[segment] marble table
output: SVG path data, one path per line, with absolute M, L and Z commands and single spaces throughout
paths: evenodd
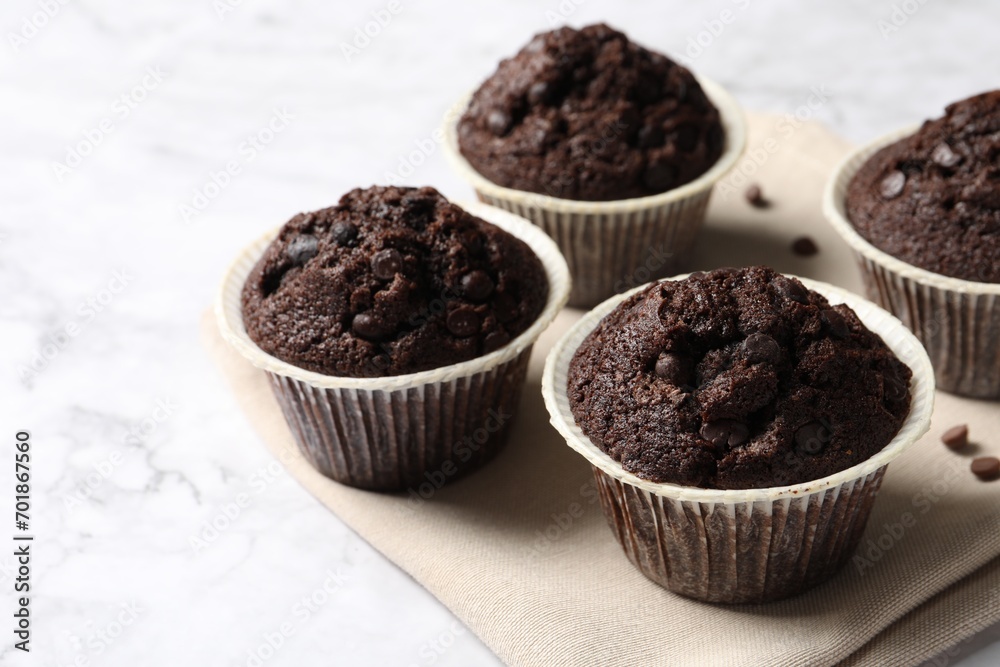
M 446 108 L 539 30 L 606 20 L 641 42 L 674 55 L 729 88 L 747 108 L 794 114 L 817 89 L 827 100 L 808 113 L 856 142 L 936 113 L 948 102 L 996 85 L 996 31 L 1000 9 L 995 3 L 849 0 L 835 3 L 737 0 L 698 2 L 555 0 L 480 3 L 402 0 L 342 2 L 255 0 L 182 0 L 135 3 L 109 0 L 5 0 L 0 15 L 5 40 L 0 50 L 0 342 L 0 403 L 6 443 L 18 429 L 31 429 L 34 444 L 32 656 L 3 647 L 3 665 L 494 665 L 499 660 L 429 594 L 366 544 L 280 471 L 250 428 L 199 343 L 198 324 L 228 260 L 250 239 L 301 211 L 329 205 L 351 187 L 389 180 L 434 185 L 450 196 L 467 199 L 471 192 L 450 173 L 432 136 Z M 937 664 L 992 665 L 1000 663 L 1000 629 L 994 627 Z M 4 610 L 11 608 L 12 556 L 0 555 Z M 11 469 L 14 450 L 3 447 L 1 468 Z M 247 499 L 227 521 L 218 521 L 241 496 Z M 5 508 L 11 493 L 6 472 L 1 486 Z

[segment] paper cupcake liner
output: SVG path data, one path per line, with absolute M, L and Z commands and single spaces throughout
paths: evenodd
M 591 442 L 576 424 L 567 397 L 567 371 L 574 352 L 605 315 L 636 290 L 608 300 L 582 318 L 553 349 L 547 359 L 543 379 L 543 396 L 553 424 L 570 446 L 592 464 L 606 519 L 630 561 L 648 578 L 674 592 L 700 600 L 719 603 L 753 603 L 777 600 L 799 593 L 828 579 L 849 559 L 864 530 L 887 466 L 928 431 L 934 400 L 934 381 L 930 361 L 918 340 L 893 316 L 862 298 L 830 285 L 802 279 L 806 286 L 826 296 L 833 304 L 846 303 L 913 370 L 911 410 L 898 435 L 875 456 L 847 470 L 808 483 L 764 489 L 715 490 L 654 483 L 634 476 Z
M 913 133 L 918 128 L 912 127 L 883 137 L 849 155 L 836 170 L 827 185 L 823 203 L 824 215 L 852 248 L 860 266 L 868 297 L 898 317 L 921 340 L 934 366 L 938 388 L 972 398 L 1000 399 L 1000 293 L 1000 284 L 982 283 L 947 277 L 910 265 L 876 248 L 861 236 L 847 218 L 845 198 L 848 186 L 855 173 L 878 150 Z
M 568 304 L 578 307 L 590 307 L 613 295 L 657 278 L 676 273 L 689 255 L 704 220 L 713 186 L 733 168 L 745 149 L 746 131 L 742 112 L 734 99 L 716 83 L 698 76 L 698 81 L 719 112 L 726 137 L 726 146 L 718 161 L 703 175 L 691 182 L 667 192 L 647 197 L 605 202 L 568 200 L 499 186 L 477 172 L 459 151 L 457 127 L 472 95 L 468 95 L 448 112 L 444 126 L 446 155 L 461 177 L 472 185 L 481 201 L 512 212 L 533 222 L 555 240 L 568 263 L 573 280 L 573 290 Z
M 533 225 L 513 215 L 479 203 L 459 203 L 466 210 L 527 242 L 543 264 L 549 284 L 549 295 L 543 311 L 527 330 L 503 347 L 482 357 L 432 370 L 407 375 L 377 378 L 338 377 L 307 371 L 266 354 L 248 336 L 242 320 L 241 292 L 247 277 L 278 230 L 271 231 L 244 250 L 228 270 L 215 303 L 216 318 L 223 338 L 251 363 L 266 372 L 298 448 L 319 472 L 343 484 L 374 490 L 411 490 L 422 493 L 428 484 L 432 491 L 489 461 L 499 451 L 516 412 L 532 346 L 567 301 L 570 289 L 569 271 L 554 242 Z
M 271 385 L 299 447 L 314 468 L 342 484 L 374 490 L 415 489 L 428 483 L 434 490 L 489 461 L 501 449 L 520 398 L 531 350 L 531 345 L 512 360 L 486 371 L 441 383 L 433 383 L 392 391 L 319 388 L 293 378 L 268 372 Z

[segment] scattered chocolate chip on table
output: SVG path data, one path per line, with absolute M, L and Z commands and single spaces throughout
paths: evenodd
M 963 448 L 969 443 L 969 430 L 967 425 L 962 424 L 953 427 L 944 432 L 941 437 L 942 442 L 950 449 L 957 451 Z
M 1000 475 L 1000 460 L 996 457 L 977 457 L 972 462 L 970 468 L 973 473 L 982 480 L 989 481 L 997 479 Z

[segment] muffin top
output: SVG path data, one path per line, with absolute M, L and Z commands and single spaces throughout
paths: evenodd
M 569 366 L 568 397 L 576 422 L 592 442 L 637 476 L 655 482 L 718 489 L 741 489 L 783 486 L 819 479 L 858 464 L 881 450 L 895 437 L 909 413 L 911 371 L 846 305 L 831 306 L 823 296 L 765 267 L 697 273 L 684 280 L 659 282 L 627 299 L 603 319 L 577 350 Z
M 538 35 L 514 57 L 501 62 L 496 72 L 476 90 L 458 126 L 459 147 L 468 162 L 487 179 L 504 187 L 566 199 L 601 201 L 626 199 L 662 193 L 693 180 L 708 170 L 721 156 L 725 137 L 718 113 L 690 72 L 666 57 L 630 42 L 623 34 L 601 23 L 578 30 L 566 27 Z
M 925 122 L 916 133 L 880 150 L 864 164 L 849 184 L 846 201 L 847 215 L 860 234 L 879 249 L 912 265 L 946 276 L 977 282 L 1000 283 L 1000 91 L 992 91 L 949 105 L 943 118 Z
M 294 216 L 280 231 L 247 278 L 242 294 L 243 319 L 249 336 L 265 352 L 303 369 L 336 376 L 363 377 L 402 375 L 462 362 L 498 349 L 529 328 L 542 311 L 548 296 L 548 280 L 540 260 L 523 241 L 452 204 L 433 188 L 372 187 L 350 191 L 333 207 Z

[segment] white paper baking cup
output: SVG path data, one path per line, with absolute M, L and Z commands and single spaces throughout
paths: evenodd
M 845 158 L 828 181 L 823 198 L 823 214 L 854 251 L 860 265 L 868 297 L 898 317 L 921 341 L 927 350 L 935 370 L 938 387 L 949 392 L 976 398 L 1000 399 L 1000 284 L 969 281 L 944 276 L 913 266 L 878 249 L 861 236 L 846 216 L 846 192 L 851 180 L 863 164 L 879 150 L 914 133 L 920 126 L 914 126 L 887 135 L 857 150 Z
M 571 287 L 568 269 L 555 244 L 536 227 L 515 215 L 478 203 L 460 203 L 466 211 L 493 224 L 526 242 L 542 262 L 549 284 L 549 295 L 543 311 L 529 328 L 505 346 L 482 357 L 436 369 L 406 375 L 377 378 L 335 377 L 301 369 L 264 352 L 248 336 L 242 319 L 241 292 L 249 274 L 279 230 L 273 230 L 247 247 L 228 269 L 216 300 L 215 311 L 221 335 L 232 347 L 255 366 L 265 371 L 299 448 L 314 467 L 328 477 L 347 485 L 376 490 L 412 490 L 421 492 L 429 484 L 435 489 L 486 462 L 499 451 L 517 408 L 532 346 L 566 303 Z
M 733 97 L 717 84 L 703 77 L 696 78 L 719 112 L 726 139 L 722 155 L 707 172 L 689 183 L 657 195 L 623 200 L 596 202 L 561 199 L 542 194 L 521 191 L 497 185 L 476 171 L 459 150 L 457 128 L 472 96 L 468 94 L 447 113 L 444 126 L 445 154 L 458 174 L 472 185 L 481 201 L 515 213 L 535 223 L 554 239 L 568 262 L 573 281 L 570 306 L 588 307 L 647 280 L 676 273 L 689 255 L 704 220 L 713 186 L 733 168 L 746 148 L 746 131 L 743 113 Z
M 824 283 L 801 279 L 806 286 L 822 294 L 834 305 L 842 303 L 852 307 L 868 328 L 880 335 L 897 356 L 913 370 L 911 411 L 897 436 L 875 456 L 844 471 L 811 482 L 775 488 L 740 490 L 713 490 L 646 481 L 630 473 L 597 446 L 576 426 L 567 395 L 567 371 L 574 352 L 604 317 L 635 291 L 609 299 L 587 314 L 554 346 L 547 359 L 543 377 L 543 396 L 553 424 L 571 447 L 592 464 L 606 518 L 629 559 L 646 577 L 676 593 L 704 601 L 724 603 L 746 603 L 776 600 L 804 591 L 832 576 L 849 558 L 863 532 L 887 465 L 928 432 L 934 401 L 934 380 L 929 358 L 917 339 L 893 316 L 861 297 Z

